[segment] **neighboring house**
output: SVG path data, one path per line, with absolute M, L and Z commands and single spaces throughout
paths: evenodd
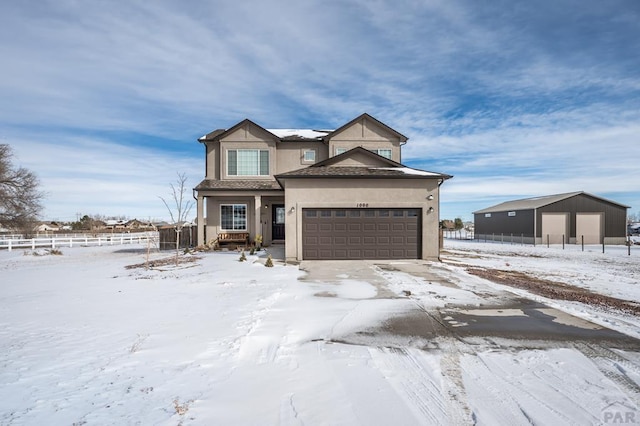
M 55 232 L 60 230 L 60 227 L 58 223 L 54 222 L 43 222 L 39 224 L 34 228 L 34 232 L 38 233 L 45 232 Z
M 335 130 L 267 129 L 245 119 L 229 129 L 216 130 L 198 139 L 206 148 L 206 177 L 197 187 L 197 210 L 198 244 L 215 240 L 220 233 L 248 232 L 252 241 L 258 235 L 262 236 L 263 244 L 285 243 L 286 261 L 299 261 L 305 259 L 377 259 L 400 258 L 435 259 L 439 258 L 439 187 L 450 175 L 413 169 L 401 164 L 401 148 L 408 141 L 405 136 L 367 114 L 363 114 Z
M 154 229 L 154 225 L 150 222 L 147 221 L 143 222 L 136 219 L 128 220 L 125 224 L 125 228 L 131 230 L 150 230 Z
M 560 244 L 565 243 L 606 244 L 625 244 L 627 206 L 583 192 L 569 193 L 530 198 L 506 202 L 474 212 L 475 226 L 475 239 L 482 240 L 490 239 L 521 242 L 529 244 Z
M 116 230 L 123 230 L 126 228 L 127 224 L 127 220 L 109 219 L 105 221 L 105 228 L 107 229 Z

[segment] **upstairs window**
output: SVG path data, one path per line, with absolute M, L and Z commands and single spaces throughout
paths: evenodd
M 227 150 L 227 174 L 230 176 L 269 176 L 269 150 L 249 149 Z
M 306 163 L 312 163 L 316 161 L 316 151 L 314 150 L 305 150 L 303 153 L 303 161 Z
M 386 158 L 391 159 L 392 155 L 392 150 L 390 149 L 371 149 L 370 151 L 375 153 L 381 156 Z
M 335 155 L 339 155 L 347 151 L 347 148 L 335 148 Z

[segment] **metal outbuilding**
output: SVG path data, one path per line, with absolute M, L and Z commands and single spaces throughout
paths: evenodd
M 522 242 L 528 244 L 575 244 L 626 244 L 626 222 L 628 206 L 583 192 L 567 193 L 509 201 L 474 212 L 475 239 Z

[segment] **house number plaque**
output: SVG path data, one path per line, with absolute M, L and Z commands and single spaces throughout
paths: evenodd
M 370 205 L 367 203 L 358 203 L 357 202 L 356 207 L 361 208 L 366 208 Z

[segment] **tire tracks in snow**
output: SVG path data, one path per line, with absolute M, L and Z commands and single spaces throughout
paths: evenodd
M 467 343 L 454 333 L 450 329 L 438 315 L 427 309 L 415 298 L 408 296 L 417 309 L 423 313 L 440 326 L 439 332 L 440 336 L 437 340 L 438 346 L 442 354 L 440 361 L 440 373 L 442 379 L 440 393 L 445 399 L 448 423 L 454 425 L 475 424 L 473 413 L 467 402 L 467 397 L 463 379 L 460 359 L 463 353 L 475 353 L 474 349 Z M 416 403 L 418 410 L 426 415 L 426 420 L 431 420 L 430 413 L 422 399 L 416 396 L 418 387 L 410 381 L 401 385 L 401 390 L 408 400 Z M 397 348 L 397 352 L 409 358 L 405 361 L 398 361 L 399 367 L 404 368 L 413 373 L 416 377 L 421 378 L 424 374 L 422 365 L 418 363 L 415 357 L 410 356 L 405 348 Z M 380 275 L 390 284 L 397 284 L 394 275 L 375 265 L 376 272 Z M 404 279 L 414 284 L 424 284 L 424 279 L 406 273 Z M 427 399 L 427 403 L 431 400 Z
M 574 342 L 573 347 L 589 358 L 602 373 L 606 377 L 616 384 L 619 389 L 634 403 L 636 407 L 640 407 L 640 385 L 633 379 L 629 376 L 628 372 L 632 372 L 640 377 L 640 366 L 617 352 L 613 350 L 594 343 L 578 342 Z
M 387 347 L 370 347 L 369 352 L 374 363 L 396 391 L 403 396 L 413 414 L 429 424 L 441 424 L 443 419 L 448 416 L 448 405 L 445 400 L 441 402 L 442 392 L 434 376 L 429 374 L 425 365 L 426 361 L 421 359 L 422 351 L 418 349 Z

